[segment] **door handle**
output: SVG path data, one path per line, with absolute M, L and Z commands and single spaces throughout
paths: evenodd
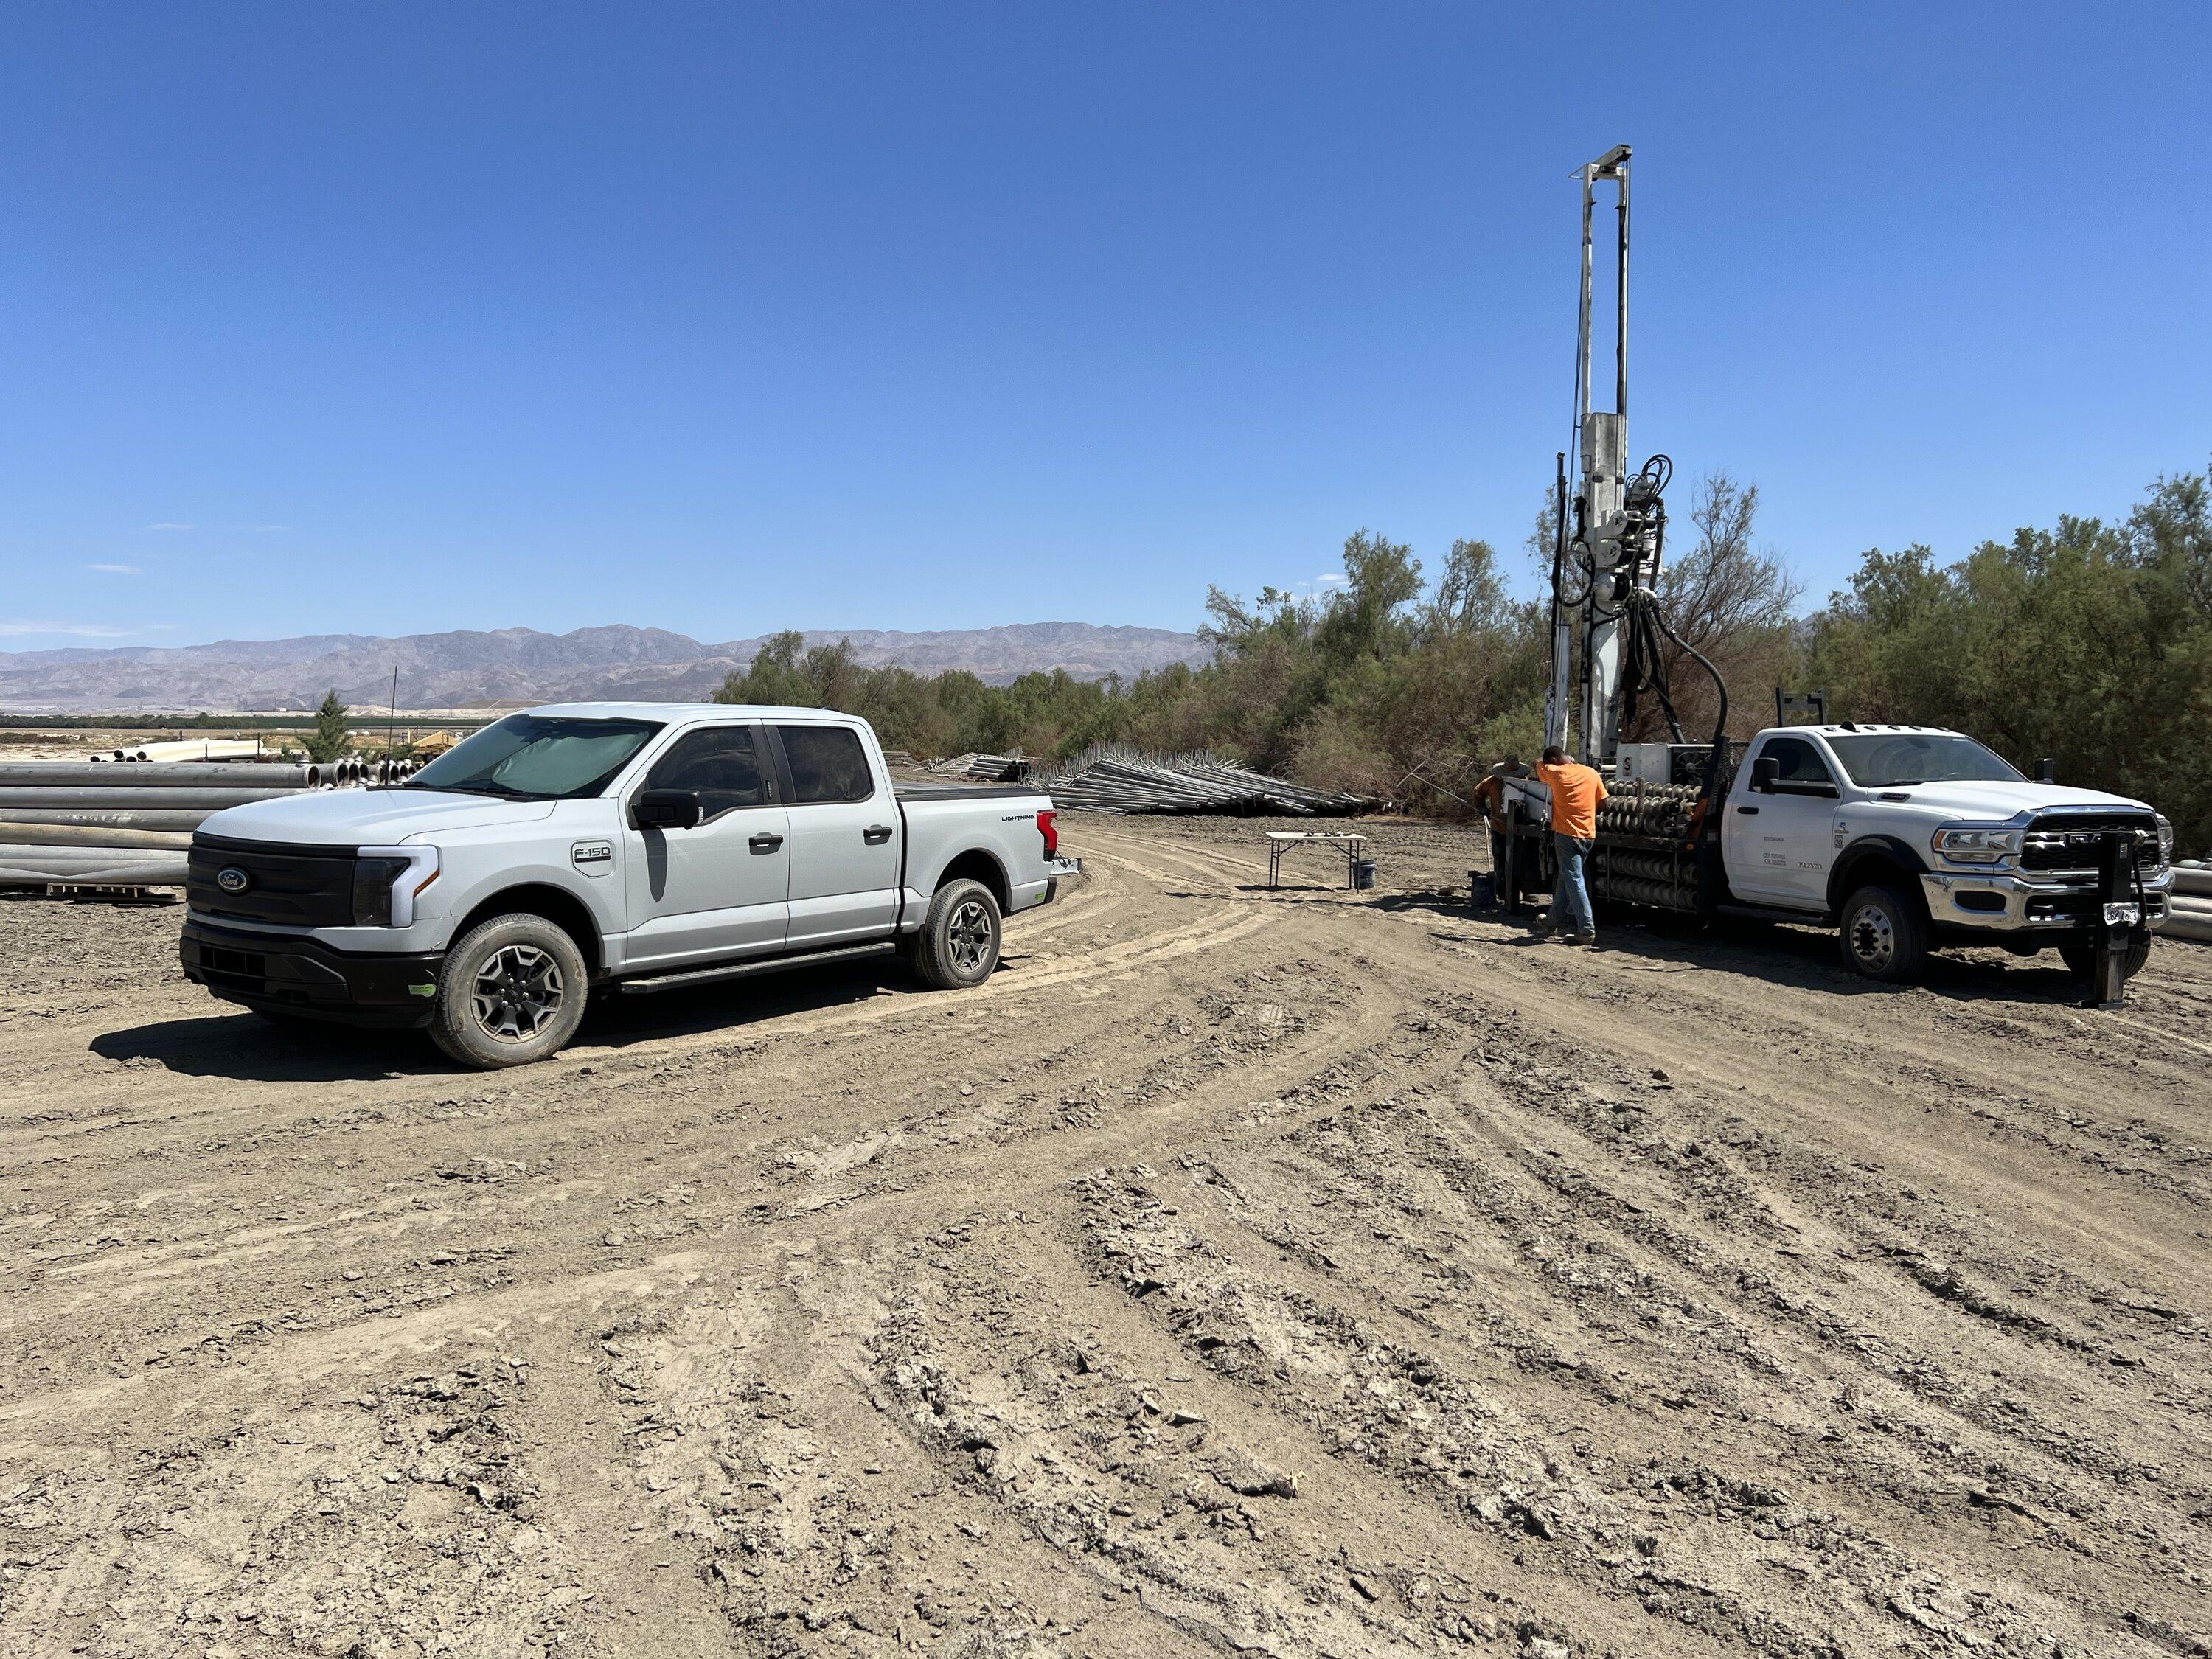
M 1757 815 L 1760 809 L 1755 806 L 1745 805 L 1738 805 L 1735 810 L 1741 815 Z
M 892 827 L 886 825 L 871 825 L 863 831 L 864 842 L 872 845 L 880 844 L 888 841 L 893 834 Z
M 779 834 L 763 832 L 752 835 L 749 840 L 749 845 L 752 851 L 757 854 L 774 852 L 783 845 L 784 836 Z

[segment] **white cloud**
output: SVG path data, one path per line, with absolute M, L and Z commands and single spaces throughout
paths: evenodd
M 1316 584 L 1323 586 L 1345 582 L 1347 579 L 1343 574 L 1326 574 L 1314 578 Z
M 123 563 L 95 562 L 84 566 L 87 570 L 98 573 L 131 575 L 143 574 L 140 567 Z
M 47 635 L 99 638 L 128 637 L 137 630 L 99 624 L 61 623 L 40 621 L 0 621 L 0 636 L 43 635 Z
M 145 530 L 161 532 L 187 531 L 195 528 L 192 525 L 186 523 L 163 521 L 144 526 Z

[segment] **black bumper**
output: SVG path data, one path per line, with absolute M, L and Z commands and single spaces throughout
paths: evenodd
M 444 953 L 378 954 L 341 952 L 307 939 L 272 939 L 265 934 L 228 928 L 194 918 L 184 923 L 179 949 L 185 975 L 220 998 L 254 1008 L 357 1025 L 404 1028 L 426 1026 L 431 1017 L 433 997 L 421 988 L 435 985 Z

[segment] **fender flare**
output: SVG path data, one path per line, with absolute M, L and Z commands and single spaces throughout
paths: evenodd
M 1896 864 L 1916 875 L 1927 872 L 1930 867 L 1924 854 L 1895 835 L 1876 833 L 1856 837 L 1840 851 L 1831 864 L 1827 889 L 1827 902 L 1832 913 L 1838 909 L 1851 890 L 1861 884 L 1845 878 L 1876 857 Z

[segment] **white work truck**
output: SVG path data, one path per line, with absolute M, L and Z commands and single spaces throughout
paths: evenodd
M 977 985 L 997 966 L 1003 916 L 1048 902 L 1080 863 L 1060 856 L 1050 797 L 1020 787 L 894 787 L 874 732 L 864 720 L 819 708 L 586 702 L 533 708 L 489 725 L 397 787 L 308 793 L 228 809 L 209 817 L 192 839 L 180 957 L 187 978 L 271 1018 L 426 1029 L 445 1054 L 467 1065 L 491 1068 L 541 1060 L 571 1040 L 593 988 L 639 994 L 896 950 L 933 987 Z
M 2138 970 L 2168 912 L 2172 826 L 2145 802 L 2028 777 L 1974 738 L 1944 728 L 1843 722 L 1765 729 L 1743 746 L 1621 744 L 1600 814 L 1589 876 L 1593 898 L 1653 909 L 1729 915 L 1835 927 L 1844 963 L 1875 980 L 1901 981 L 1916 975 L 1930 948 L 1980 944 L 2027 956 L 2054 945 L 2071 966 L 2087 970 L 2108 895 L 2100 860 L 2110 841 L 2122 842 L 2127 862 L 2122 904 L 2134 910 L 2124 974 Z M 1508 895 L 1547 890 L 1551 874 L 1541 784 L 1516 780 Z
M 1728 738 L 1730 687 L 1718 666 L 1670 623 L 1662 603 L 1668 456 L 1653 455 L 1632 472 L 1626 429 L 1630 145 L 1617 144 L 1580 169 L 1582 247 L 1573 485 L 1565 451 L 1555 461 L 1550 615 L 1552 651 L 1543 740 L 1605 774 L 1613 797 L 1600 807 L 1588 872 L 1593 898 L 1650 908 L 1833 926 L 1848 966 L 1880 981 L 1912 977 L 1932 945 L 1981 943 L 2028 955 L 2051 945 L 2091 977 L 2093 1003 L 2115 1000 L 2167 915 L 2172 828 L 2142 801 L 2056 785 L 2044 764 L 2033 781 L 1973 738 L 1945 728 L 1827 721 L 1825 693 L 1805 697 L 1823 723 L 1767 728 L 1742 746 Z M 1523 778 L 1508 788 L 1509 831 L 1500 846 L 1499 886 L 1510 903 L 1551 887 L 1556 872 L 1542 786 Z M 1593 406 L 1593 373 L 1605 329 L 1593 308 L 1595 202 L 1601 183 L 1616 187 L 1613 410 Z M 1674 697 L 1694 664 L 1711 681 L 1716 719 L 1708 744 L 1686 742 Z M 1664 728 L 1672 742 L 1626 742 L 1625 733 Z M 1787 720 L 1786 693 L 1776 689 L 1778 723 Z

